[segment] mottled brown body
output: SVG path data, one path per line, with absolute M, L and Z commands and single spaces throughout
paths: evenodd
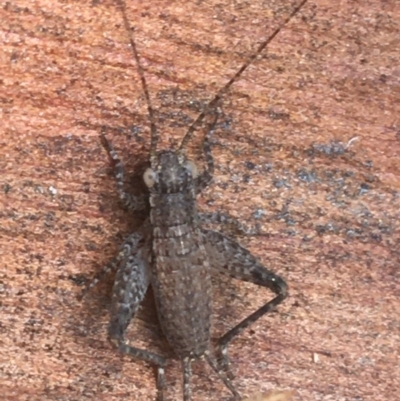
M 153 261 L 151 265 L 151 282 L 153 289 L 160 323 L 163 331 L 172 348 L 180 358 L 191 357 L 200 357 L 209 348 L 210 340 L 212 305 L 212 289 L 210 269 L 210 265 L 206 254 L 203 234 L 200 230 L 196 202 L 195 183 L 187 169 L 180 166 L 176 152 L 163 152 L 160 156 L 160 175 L 164 175 L 162 183 L 173 183 L 179 175 L 187 176 L 181 185 L 171 189 L 178 192 L 172 192 L 160 193 L 161 185 L 150 196 L 150 203 L 151 207 L 150 218 L 153 235 L 152 245 Z M 164 186 L 164 190 L 169 190 L 168 186 Z
M 307 1 L 303 0 L 281 26 L 269 37 L 215 96 L 190 127 L 178 150 L 157 151 L 158 135 L 154 121 L 153 111 L 143 71 L 133 38 L 130 42 L 137 65 L 148 107 L 151 129 L 150 167 L 142 175 L 149 192 L 143 196 L 134 196 L 125 191 L 123 166 L 112 146 L 102 134 L 103 143 L 114 165 L 118 191 L 124 204 L 133 211 L 147 211 L 150 207 L 150 213 L 139 230 L 126 239 L 117 257 L 108 264 L 102 274 L 116 270 L 108 332 L 109 338 L 120 352 L 156 365 L 158 369 L 157 380 L 157 401 L 164 401 L 164 369 L 167 361 L 163 356 L 128 345 L 124 338 L 125 330 L 140 306 L 149 285 L 153 288 L 158 317 L 162 330 L 176 356 L 181 360 L 183 373 L 183 401 L 191 401 L 190 381 L 192 361 L 201 358 L 205 359 L 237 400 L 241 397 L 231 382 L 233 376 L 230 370 L 227 351 L 230 341 L 267 312 L 271 311 L 287 297 L 288 287 L 282 278 L 263 266 L 259 260 L 235 241 L 218 232 L 204 229 L 201 225 L 202 221 L 233 224 L 241 228 L 240 223 L 221 213 L 202 215 L 197 212 L 196 197 L 212 181 L 214 166 L 210 145 L 210 138 L 216 126 L 217 114 L 214 110 L 220 98 L 289 20 L 295 15 Z M 268 288 L 275 293 L 275 297 L 242 321 L 220 338 L 215 346 L 211 347 L 212 291 L 211 274 L 217 272 Z M 199 174 L 194 163 L 186 158 L 186 147 L 196 128 L 205 118 L 211 117 L 211 122 L 207 122 L 207 133 L 203 145 L 206 168 Z M 130 32 L 129 23 L 126 18 L 124 4 L 121 0 L 120 4 L 126 28 Z M 89 288 L 96 284 L 97 278 Z

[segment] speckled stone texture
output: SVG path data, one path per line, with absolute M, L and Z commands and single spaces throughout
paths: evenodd
M 294 400 L 357 401 L 396 400 L 400 386 L 399 254 L 400 222 L 400 132 L 399 1 L 311 1 L 234 86 L 222 104 L 221 126 L 214 136 L 215 182 L 198 200 L 202 211 L 225 210 L 250 226 L 259 223 L 265 235 L 239 240 L 290 283 L 290 297 L 279 308 L 242 335 L 230 347 L 237 387 L 245 395 L 278 388 L 295 390 Z M 138 225 L 119 205 L 108 158 L 98 139 L 101 126 L 108 126 L 108 135 L 131 172 L 147 159 L 149 144 L 146 106 L 120 14 L 111 1 L 2 1 L 0 7 L 0 182 L 0 399 L 24 401 L 155 400 L 154 370 L 150 366 L 118 355 L 105 339 L 111 278 L 81 302 L 77 300 L 84 284 L 114 254 L 123 237 Z M 295 6 L 292 1 L 129 1 L 128 17 L 134 27 L 164 147 L 179 141 L 192 118 L 256 47 Z M 218 277 L 215 282 L 215 336 L 222 333 L 272 296 L 264 289 Z M 157 326 L 153 304 L 148 300 L 127 334 L 133 344 L 162 352 L 169 352 Z M 228 400 L 230 395 L 203 362 L 194 366 L 194 401 Z M 168 400 L 181 400 L 180 366 L 175 360 L 167 370 Z M 203 132 L 197 131 L 192 153 L 198 159 Z

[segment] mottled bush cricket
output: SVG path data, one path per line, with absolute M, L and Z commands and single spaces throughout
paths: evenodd
M 204 229 L 201 223 L 206 218 L 219 222 L 232 222 L 230 218 L 219 213 L 203 215 L 197 211 L 196 196 L 212 181 L 214 166 L 210 145 L 210 137 L 216 125 L 217 115 L 213 111 L 224 94 L 289 21 L 299 12 L 307 0 L 303 0 L 270 36 L 258 48 L 206 106 L 189 128 L 178 149 L 156 150 L 159 138 L 144 72 L 126 14 L 124 1 L 120 0 L 117 5 L 121 10 L 146 101 L 150 122 L 151 138 L 149 167 L 142 176 L 150 194 L 139 197 L 125 192 L 123 166 L 114 149 L 102 132 L 102 142 L 114 166 L 119 195 L 124 204 L 132 211 L 142 211 L 150 206 L 150 214 L 139 229 L 127 237 L 119 253 L 87 288 L 92 288 L 99 280 L 99 276 L 112 271 L 116 272 L 112 298 L 108 336 L 112 344 L 122 353 L 154 364 L 157 368 L 157 401 L 164 401 L 164 370 L 167 360 L 163 356 L 128 345 L 125 341 L 124 334 L 130 321 L 137 311 L 149 286 L 152 286 L 160 325 L 169 345 L 182 363 L 183 377 L 183 401 L 191 400 L 190 378 L 192 361 L 203 357 L 238 401 L 241 397 L 231 381 L 232 377 L 229 367 L 227 348 L 230 341 L 258 319 L 281 303 L 288 296 L 288 287 L 283 279 L 263 266 L 252 254 L 233 240 L 218 232 Z M 219 339 L 214 347 L 211 346 L 212 288 L 211 275 L 214 271 L 268 288 L 274 292 L 276 296 L 238 324 Z M 206 169 L 199 174 L 194 163 L 186 158 L 186 148 L 198 126 L 209 119 L 208 131 L 203 144 Z

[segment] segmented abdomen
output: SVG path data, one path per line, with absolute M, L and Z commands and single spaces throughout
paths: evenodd
M 173 212 L 175 224 L 171 226 L 170 214 L 164 211 L 165 218 L 160 220 L 160 208 L 151 211 L 151 215 L 153 230 L 152 246 L 153 254 L 151 270 L 152 274 L 151 281 L 155 297 L 159 320 L 163 331 L 172 348 L 181 359 L 187 356 L 199 357 L 209 348 L 212 308 L 212 288 L 209 263 L 205 249 L 203 235 L 197 227 L 197 215 L 195 210 L 180 213 L 175 207 Z M 195 205 L 186 205 L 187 210 Z

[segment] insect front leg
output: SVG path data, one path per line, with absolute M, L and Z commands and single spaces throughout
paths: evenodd
M 148 197 L 145 193 L 141 196 L 136 196 L 129 193 L 125 191 L 124 186 L 124 180 L 125 174 L 123 165 L 111 143 L 107 139 L 103 131 L 100 136 L 102 144 L 107 152 L 113 164 L 114 168 L 114 172 L 116 180 L 118 193 L 121 200 L 126 208 L 133 211 L 144 211 L 147 207 Z
M 288 294 L 288 287 L 286 283 L 282 278 L 266 268 L 246 249 L 241 246 L 235 241 L 218 232 L 207 230 L 203 230 L 206 249 L 210 257 L 211 266 L 214 270 L 240 280 L 253 283 L 271 289 L 277 296 L 271 300 L 243 320 L 219 339 L 217 345 L 217 351 L 221 358 L 221 366 L 231 377 L 232 375 L 229 369 L 229 361 L 227 351 L 227 347 L 234 337 L 235 337 L 265 314 L 272 310 L 284 300 Z
M 209 185 L 213 178 L 214 170 L 214 162 L 211 150 L 211 143 L 210 141 L 213 134 L 214 133 L 218 118 L 218 113 L 216 112 L 212 122 L 207 125 L 207 133 L 204 140 L 203 145 L 203 149 L 206 165 L 205 169 L 196 179 L 196 193 L 199 193 L 205 188 Z
M 166 364 L 166 359 L 160 355 L 128 345 L 125 341 L 124 334 L 132 318 L 138 310 L 150 283 L 150 276 L 148 266 L 151 253 L 149 244 L 141 232 L 132 235 L 131 237 L 135 236 L 136 244 L 136 248 L 131 248 L 129 252 L 124 253 L 125 257 L 120 262 L 114 282 L 112 300 L 110 311 L 110 320 L 108 330 L 108 337 L 111 343 L 122 353 L 147 362 L 157 366 L 157 391 L 158 389 L 157 401 L 164 401 L 164 389 L 165 385 L 164 368 Z

